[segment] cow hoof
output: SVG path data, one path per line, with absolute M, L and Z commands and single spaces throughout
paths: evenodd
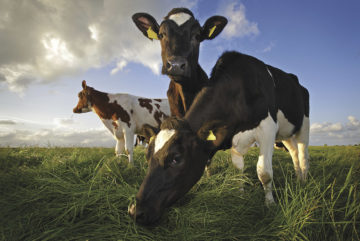
M 271 208 L 275 206 L 276 206 L 276 204 L 274 200 L 275 199 L 265 199 L 265 205 L 267 208 Z

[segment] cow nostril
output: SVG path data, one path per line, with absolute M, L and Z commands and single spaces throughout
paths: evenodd
M 142 222 L 145 217 L 145 213 L 144 212 L 139 210 L 136 214 L 136 220 L 141 222 L 141 220 Z
M 169 69 L 172 67 L 171 63 L 168 61 L 166 65 L 166 68 Z
M 185 70 L 186 64 L 184 63 L 182 64 L 181 64 L 180 68 L 183 70 Z

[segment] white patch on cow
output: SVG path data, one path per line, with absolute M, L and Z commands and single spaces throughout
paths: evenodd
M 192 16 L 188 14 L 183 12 L 178 12 L 180 13 L 176 13 L 169 16 L 169 19 L 173 20 L 178 26 L 180 26 L 190 19 Z
M 277 115 L 278 126 L 279 126 L 278 132 L 276 138 L 276 140 L 284 140 L 290 138 L 293 133 L 295 126 L 289 122 L 287 118 L 285 117 L 283 112 L 280 110 L 278 110 Z
M 267 66 L 266 68 L 273 81 L 275 87 L 275 81 L 273 76 L 271 72 L 268 68 Z
M 155 153 L 161 149 L 169 140 L 175 133 L 176 131 L 172 129 L 173 130 L 165 129 L 163 130 L 161 130 L 157 135 L 155 141 Z
M 273 76 L 271 72 L 268 68 L 267 66 L 266 68 L 268 72 L 271 77 L 272 79 L 273 77 Z

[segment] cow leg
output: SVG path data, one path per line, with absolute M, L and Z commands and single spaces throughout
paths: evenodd
M 309 155 L 308 151 L 309 139 L 309 125 L 310 125 L 308 117 L 304 117 L 302 126 L 299 132 L 295 137 L 297 141 L 297 144 L 299 152 L 299 161 L 301 172 L 301 181 L 305 182 L 306 181 L 309 167 Z
M 298 146 L 295 140 L 294 141 L 294 137 L 292 137 L 287 140 L 281 141 L 288 150 L 292 158 L 296 175 L 298 180 L 302 179 L 301 178 L 301 172 L 302 172 L 300 168 L 298 154 L 299 154 L 298 150 Z
M 249 130 L 247 131 L 238 133 L 233 137 L 232 144 L 231 153 L 232 161 L 235 167 L 239 169 L 242 174 L 243 172 L 244 166 L 244 162 L 243 155 L 245 155 L 246 154 L 248 150 L 255 141 L 255 135 L 256 131 L 254 130 Z M 244 187 L 243 182 L 241 182 L 240 185 L 240 191 L 244 191 Z
M 273 175 L 272 164 L 273 146 L 275 142 L 275 138 L 278 127 L 270 116 L 262 121 L 257 129 L 257 140 L 259 144 L 260 150 L 259 156 L 257 164 L 257 175 L 263 186 L 265 194 L 265 205 L 269 206 L 274 203 L 274 199 L 272 193 L 272 187 Z
M 130 130 L 124 130 L 125 135 L 125 151 L 128 156 L 130 165 L 131 164 L 133 164 L 133 156 L 134 138 L 134 132 Z
M 124 150 L 125 144 L 124 138 L 118 138 L 116 139 L 117 141 L 115 149 L 115 152 L 116 156 L 120 156 Z
M 243 155 L 238 152 L 235 148 L 231 148 L 231 154 L 232 162 L 237 169 L 239 169 L 240 173 L 243 174 L 244 168 L 244 162 Z M 244 184 L 242 180 L 240 182 L 240 191 L 243 192 L 244 192 Z

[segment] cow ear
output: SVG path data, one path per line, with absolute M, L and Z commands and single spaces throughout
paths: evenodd
M 87 85 L 86 86 L 86 81 L 84 79 L 82 82 L 82 88 L 85 89 L 86 89 Z
M 159 25 L 155 19 L 150 15 L 146 13 L 137 13 L 133 15 L 132 18 L 134 22 L 140 31 L 148 38 L 152 40 L 153 39 L 160 39 L 158 38 L 159 30 Z
M 151 126 L 148 124 L 144 124 L 141 129 L 139 134 L 144 137 L 146 138 L 144 139 L 146 139 L 149 144 L 156 135 L 159 131 L 159 129 L 155 127 Z
M 225 127 L 219 127 L 211 129 L 209 129 L 205 127 L 200 129 L 197 134 L 199 138 L 203 140 L 206 145 L 206 147 L 208 150 L 212 150 L 216 149 L 222 145 L 227 133 L 227 128 Z
M 207 39 L 209 40 L 214 38 L 218 35 L 219 35 L 226 25 L 227 23 L 228 22 L 226 18 L 222 16 L 213 16 L 206 20 L 206 21 L 202 28 L 201 39 L 203 40 Z

